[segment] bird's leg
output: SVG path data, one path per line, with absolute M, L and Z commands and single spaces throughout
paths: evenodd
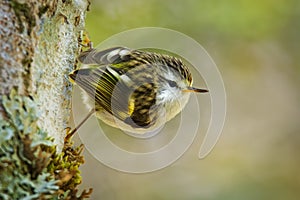
M 93 108 L 81 122 L 76 126 L 73 130 L 69 131 L 66 137 L 66 139 L 68 139 L 73 136 L 74 133 L 87 121 L 87 118 L 88 120 L 90 116 L 95 113 L 96 110 Z

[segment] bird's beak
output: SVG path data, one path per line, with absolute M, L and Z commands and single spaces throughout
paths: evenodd
M 191 87 L 187 87 L 189 88 L 182 90 L 182 92 L 190 92 L 205 93 L 209 91 L 207 89 L 203 89 Z

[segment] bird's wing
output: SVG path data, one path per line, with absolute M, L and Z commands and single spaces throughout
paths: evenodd
M 125 62 L 129 60 L 130 58 L 130 52 L 133 51 L 125 47 L 114 47 L 104 50 L 92 49 L 82 52 L 78 57 L 79 61 L 84 64 L 96 64 L 101 65 L 116 64 L 121 62 Z
M 133 127 L 147 127 L 154 123 L 156 119 L 155 111 L 156 93 L 153 68 L 149 66 L 138 65 L 130 68 L 126 63 L 123 67 L 110 65 L 75 70 L 70 76 L 82 89 L 88 93 L 90 97 L 95 99 L 95 107 L 100 106 L 113 115 Z
M 153 88 L 155 87 L 154 83 L 143 83 L 143 84 L 139 86 L 135 89 L 131 95 L 131 97 L 128 105 L 130 117 L 129 117 L 125 120 L 125 122 L 133 127 L 141 127 L 146 128 L 154 124 L 157 119 L 157 107 L 155 103 L 156 103 L 156 90 Z

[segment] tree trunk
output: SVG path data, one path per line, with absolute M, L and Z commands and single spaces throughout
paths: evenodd
M 49 194 L 54 194 L 65 180 L 58 184 L 57 180 L 58 174 L 52 176 L 48 173 L 56 167 L 49 168 L 49 164 L 58 164 L 52 160 L 59 159 L 60 152 L 65 150 L 64 141 L 70 113 L 71 86 L 68 80 L 68 74 L 74 67 L 76 63 L 76 57 L 80 50 L 78 40 L 81 36 L 84 29 L 85 14 L 89 5 L 86 0 L 25 0 L 1 0 L 0 6 L 0 125 L 0 199 L 19 199 L 23 198 L 32 199 L 50 199 Z M 22 187 L 14 185 L 17 175 L 23 183 Z M 55 145 L 58 153 L 52 153 L 57 151 L 50 146 L 49 136 L 54 139 L 51 145 Z M 38 184 L 41 179 L 49 183 Z M 57 176 L 56 180 L 50 181 L 54 176 Z M 65 191 L 59 194 L 66 195 Z M 20 196 L 16 196 L 19 191 Z

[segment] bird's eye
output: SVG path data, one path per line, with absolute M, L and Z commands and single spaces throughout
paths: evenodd
M 168 83 L 171 87 L 177 87 L 177 83 L 175 81 L 169 80 Z

